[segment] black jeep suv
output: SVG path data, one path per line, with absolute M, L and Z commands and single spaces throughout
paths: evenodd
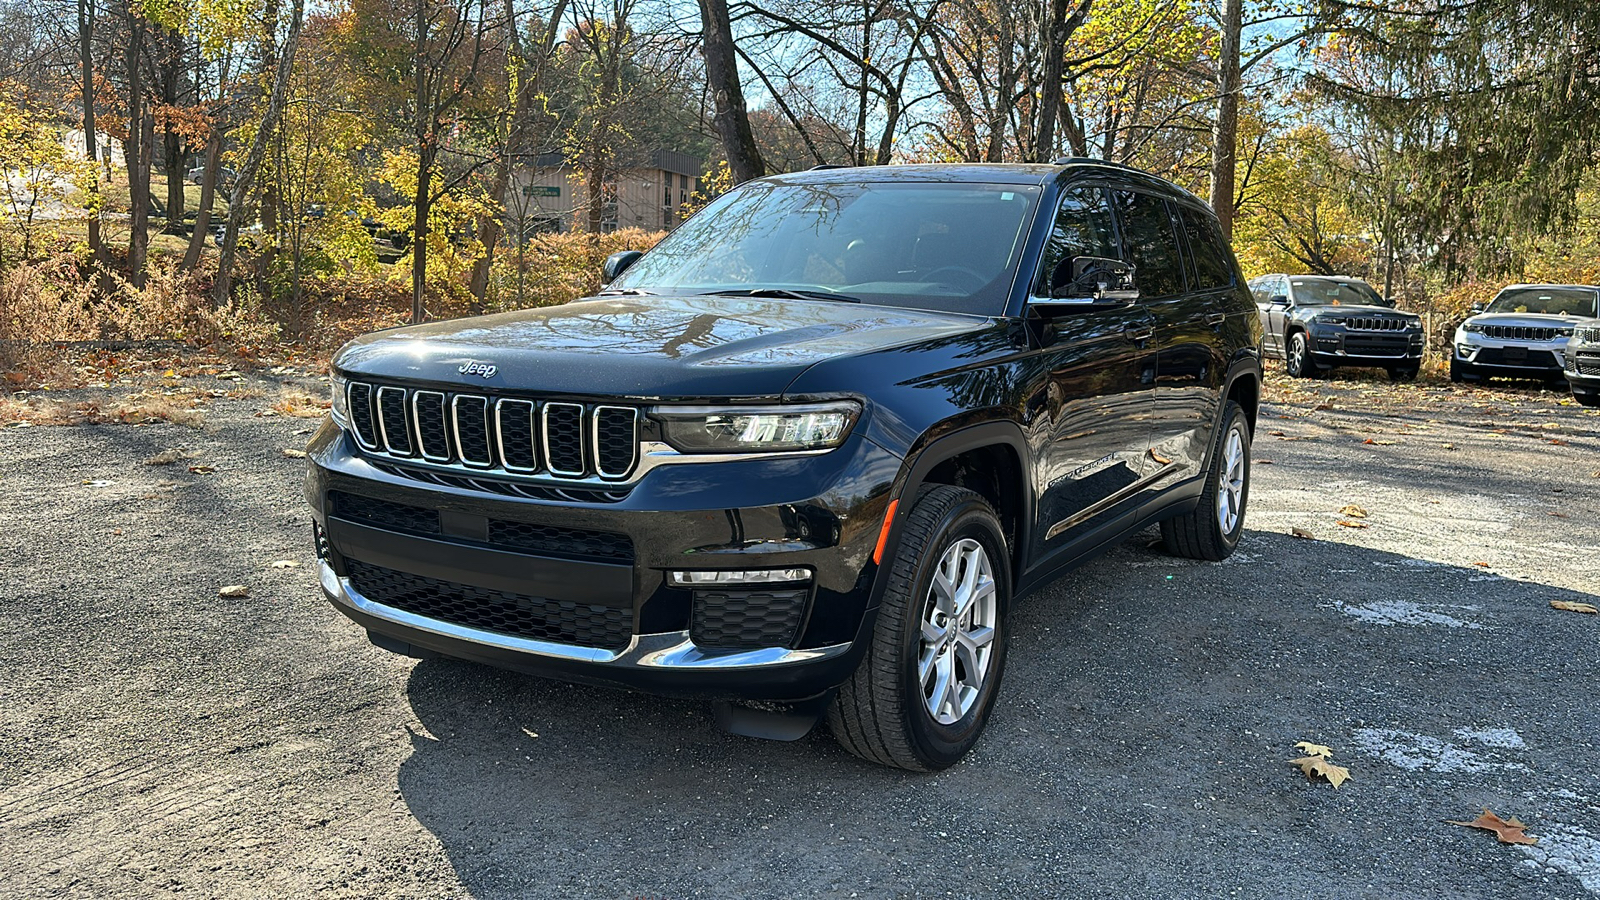
M 1414 381 L 1420 369 L 1425 340 L 1421 317 L 1394 309 L 1392 304 L 1361 279 L 1341 276 L 1293 276 L 1274 274 L 1254 278 L 1250 283 L 1261 318 L 1264 356 L 1282 358 L 1289 376 L 1312 378 L 1339 366 L 1384 368 L 1395 381 Z
M 1053 165 L 948 165 L 816 170 L 750 182 L 723 196 L 644 255 L 620 253 L 607 262 L 608 288 L 579 303 L 385 331 L 349 343 L 334 359 L 334 413 L 310 444 L 307 495 L 314 510 L 323 591 L 381 647 L 415 656 L 443 654 L 561 679 L 714 699 L 724 725 L 739 733 L 798 738 L 825 713 L 836 739 L 865 759 L 922 771 L 952 765 L 979 739 L 1002 679 L 1011 603 L 1132 532 L 1157 522 L 1172 553 L 1214 561 L 1230 554 L 1242 532 L 1260 375 L 1256 308 L 1213 215 L 1196 197 L 1162 180 L 1115 165 L 1069 159 Z

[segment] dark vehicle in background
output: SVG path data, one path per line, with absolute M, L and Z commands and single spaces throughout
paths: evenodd
M 1270 274 L 1249 281 L 1261 319 L 1264 357 L 1282 358 L 1289 376 L 1311 378 L 1339 366 L 1385 368 L 1393 380 L 1413 380 L 1419 371 L 1425 343 L 1421 318 L 1395 309 L 1392 304 L 1362 280 L 1353 277 Z
M 1564 373 L 1576 402 L 1589 407 L 1600 407 L 1600 317 L 1574 323 L 1573 332 L 1566 345 L 1564 356 Z
M 1258 319 L 1236 262 L 1207 205 L 1169 182 L 1120 166 L 1068 159 L 1056 165 L 896 166 L 810 171 L 749 182 L 719 198 L 648 252 L 613 255 L 599 296 L 559 306 L 391 330 L 353 340 L 333 360 L 334 411 L 310 444 L 307 485 L 324 593 L 381 647 L 414 656 L 449 655 L 561 679 L 716 700 L 722 725 L 738 733 L 797 739 L 825 715 L 837 740 L 860 757 L 917 771 L 948 767 L 978 741 L 998 693 L 1009 643 L 1013 603 L 1133 532 L 1158 522 L 1171 553 L 1215 561 L 1230 555 L 1242 534 L 1260 382 Z
M 1550 285 L 1520 284 L 1503 288 L 1485 308 L 1478 309 L 1456 329 L 1452 346 L 1451 381 L 1475 382 L 1497 377 L 1539 379 L 1553 385 L 1563 380 L 1568 341 L 1579 321 L 1600 316 L 1600 287 L 1589 285 Z

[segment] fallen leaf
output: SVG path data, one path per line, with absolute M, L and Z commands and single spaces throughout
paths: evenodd
M 1254 459 L 1252 464 L 1261 465 L 1269 465 L 1273 464 L 1273 459 Z
M 1331 748 L 1324 745 L 1320 745 L 1305 741 L 1301 741 L 1294 745 L 1294 749 L 1301 750 L 1309 755 L 1315 756 L 1330 757 L 1332 754 Z
M 216 472 L 215 467 L 207 465 L 196 465 L 188 467 L 188 472 L 195 474 L 211 474 Z
M 1566 440 L 1558 439 L 1547 439 L 1546 443 L 1558 446 L 1567 446 L 1568 442 Z
M 1488 568 L 1490 567 L 1490 563 L 1481 561 L 1477 561 L 1472 563 L 1472 565 L 1477 567 Z
M 249 593 L 249 588 L 245 585 L 232 585 L 221 588 L 217 595 L 222 598 L 235 599 L 248 597 Z
M 115 483 L 113 481 L 102 479 L 87 479 L 80 482 L 83 486 L 100 487 L 109 486 Z
M 1368 513 L 1365 509 L 1353 504 L 1347 504 L 1339 509 L 1338 513 L 1344 516 L 1356 518 L 1364 518 L 1368 517 Z
M 1495 832 L 1500 843 L 1531 845 L 1536 844 L 1539 839 L 1525 834 L 1526 825 L 1514 817 L 1504 821 L 1486 807 L 1478 818 L 1470 822 L 1446 820 L 1448 824 L 1481 829 Z
M 1285 436 L 1285 432 L 1281 431 L 1270 431 L 1268 435 L 1281 437 Z
M 1152 459 L 1159 464 L 1164 465 L 1170 464 L 1173 460 L 1158 453 L 1153 449 L 1149 449 L 1148 452 Z
M 1451 443 L 1447 443 L 1442 445 L 1443 449 L 1448 450 L 1455 450 L 1457 449 L 1455 445 Z
M 1336 524 L 1343 527 L 1361 529 L 1370 527 L 1370 523 L 1346 520 L 1338 520 Z
M 170 465 L 193 456 L 188 451 L 173 448 L 164 450 L 142 461 L 144 465 Z
M 305 458 L 307 455 L 305 451 L 293 448 L 285 448 L 281 451 L 284 457 L 296 459 Z
M 1547 512 L 1547 515 L 1554 517 L 1563 518 L 1569 518 L 1568 514 L 1557 512 Z
M 1291 532 L 1292 536 L 1303 539 L 1314 539 L 1314 535 L 1310 531 L 1297 527 L 1292 527 Z
M 1396 444 L 1397 442 L 1390 440 L 1377 440 L 1370 438 L 1363 441 L 1363 444 L 1368 445 L 1373 445 L 1388 446 Z
M 284 569 L 298 567 L 300 564 L 298 560 L 286 559 L 274 561 L 270 564 L 271 568 L 280 569 Z
M 1549 605 L 1555 609 L 1559 610 L 1590 614 L 1600 614 L 1600 610 L 1595 605 L 1581 602 L 1573 601 L 1552 600 Z
M 1351 777 L 1348 769 L 1331 763 L 1326 757 L 1318 755 L 1312 755 L 1288 761 L 1293 765 L 1298 766 L 1309 780 L 1314 780 L 1315 776 L 1320 776 L 1329 782 L 1336 789 L 1346 780 Z

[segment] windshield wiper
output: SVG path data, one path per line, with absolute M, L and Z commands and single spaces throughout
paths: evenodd
M 769 298 L 808 299 L 816 299 L 845 302 L 860 303 L 860 298 L 845 294 L 835 293 L 828 291 L 767 287 L 747 289 L 731 289 L 706 292 L 701 296 L 731 296 Z
M 626 289 L 602 290 L 595 295 L 597 296 L 654 296 L 653 292 L 635 288 L 628 288 Z

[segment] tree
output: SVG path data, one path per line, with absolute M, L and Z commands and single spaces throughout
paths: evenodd
M 713 124 L 720 139 L 734 179 L 738 183 L 762 177 L 766 168 L 752 130 L 739 77 L 727 0 L 699 0 L 702 25 L 701 47 L 706 66 L 707 87 L 713 98 L 715 111 Z

